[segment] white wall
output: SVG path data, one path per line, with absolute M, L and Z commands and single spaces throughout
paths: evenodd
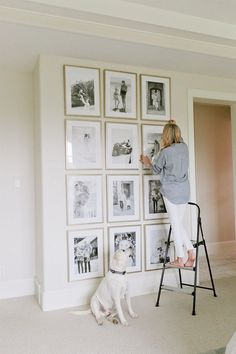
M 34 294 L 33 282 L 35 267 L 34 238 L 35 237 L 34 222 L 35 209 L 34 208 L 34 170 L 33 166 L 34 162 L 33 153 L 34 146 L 33 137 L 33 85 L 32 74 L 0 70 L 0 120 L 1 124 L 0 137 L 1 170 L 0 179 L 0 223 L 1 227 L 0 234 L 0 298 L 6 298 L 24 295 Z
M 41 260 L 36 264 L 40 265 L 36 275 L 41 284 L 41 304 L 44 310 L 54 309 L 64 307 L 74 306 L 88 302 L 91 295 L 100 280 L 94 280 L 81 281 L 70 283 L 68 281 L 67 236 L 66 231 L 70 229 L 76 229 L 77 226 L 66 226 L 66 211 L 65 166 L 64 121 L 63 64 L 97 67 L 107 69 L 132 72 L 171 77 L 171 101 L 172 115 L 182 129 L 184 139 L 188 142 L 188 88 L 216 91 L 217 86 L 222 91 L 236 93 L 236 81 L 226 79 L 164 71 L 147 68 L 117 65 L 108 63 L 86 61 L 73 58 L 42 56 L 37 67 L 39 75 L 38 79 L 39 97 L 40 102 L 38 116 L 40 127 L 38 131 L 42 146 L 37 153 L 37 157 L 41 163 L 39 167 L 40 178 L 38 182 L 42 191 L 41 206 L 39 206 L 42 213 L 39 217 L 42 225 L 41 231 L 38 232 L 40 247 L 42 247 L 42 252 L 39 256 Z M 143 272 L 129 275 L 132 296 L 155 291 L 161 272 Z M 105 269 L 107 270 L 107 224 L 104 220 L 105 240 Z M 144 270 L 144 241 L 143 243 L 143 266 Z M 172 283 L 174 280 L 174 273 L 172 273 Z
M 0 245 L 0 298 L 6 298 L 31 294 L 34 292 L 33 285 L 36 264 L 36 275 L 42 291 L 45 302 L 45 309 L 57 308 L 77 305 L 88 301 L 88 297 L 93 291 L 99 280 L 94 280 L 70 283 L 67 280 L 67 258 L 66 221 L 64 151 L 64 113 L 63 76 L 62 67 L 65 63 L 70 64 L 81 65 L 141 73 L 167 76 L 171 76 L 171 100 L 172 116 L 176 118 L 182 129 L 184 138 L 188 141 L 187 92 L 188 88 L 216 91 L 226 92 L 236 94 L 236 82 L 232 80 L 156 70 L 147 68 L 126 66 L 68 58 L 56 57 L 43 57 L 35 73 L 36 87 L 33 87 L 33 74 L 0 70 L 0 116 L 1 124 L 0 135 L 1 159 L 0 216 L 1 220 Z M 158 283 L 159 272 L 144 272 L 130 275 L 131 286 L 133 295 L 153 291 Z M 37 105 L 37 115 L 42 119 L 36 119 L 36 140 L 37 214 L 37 262 L 35 262 L 34 175 L 34 145 L 33 122 L 34 110 L 33 105 L 34 99 Z M 236 172 L 236 144 L 234 136 L 236 119 L 232 120 L 233 144 L 234 176 Z M 232 115 L 236 110 L 232 108 Z

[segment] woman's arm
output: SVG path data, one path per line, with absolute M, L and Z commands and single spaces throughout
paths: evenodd
M 158 174 L 160 174 L 162 171 L 165 165 L 166 161 L 164 150 L 163 148 L 158 155 L 153 159 L 152 163 L 152 167 L 153 173 Z
M 152 168 L 152 162 L 148 156 L 141 154 L 140 157 L 140 161 L 144 166 L 148 168 Z
M 165 160 L 165 155 L 163 152 L 163 150 L 161 150 L 159 154 L 151 161 L 149 157 L 145 155 L 140 155 L 140 162 L 143 163 L 146 168 L 152 169 L 153 173 L 156 174 L 160 174 L 162 170 L 165 165 L 166 159 Z

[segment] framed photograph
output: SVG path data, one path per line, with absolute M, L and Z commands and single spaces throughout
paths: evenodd
M 100 69 L 94 68 L 89 68 L 76 66 L 64 65 L 64 80 L 65 102 L 65 115 L 88 116 L 100 116 Z
M 108 222 L 119 221 L 126 221 L 139 220 L 139 175 L 125 175 L 127 176 L 119 175 L 108 175 L 107 179 L 108 213 Z
M 163 198 L 160 192 L 160 179 L 159 175 L 145 175 L 143 176 L 144 186 L 144 218 L 147 219 L 166 218 L 168 217 Z
M 159 224 L 157 225 L 145 225 L 145 269 L 146 271 L 150 270 L 154 270 L 162 268 L 164 261 L 166 248 L 167 244 L 166 244 L 168 237 L 169 230 L 170 224 Z M 174 261 L 174 248 L 171 243 L 167 255 L 167 261 Z
M 101 168 L 101 129 L 100 122 L 90 121 L 70 120 L 66 120 L 66 169 L 97 169 Z
M 161 141 L 162 137 L 163 130 L 163 126 L 157 125 L 147 125 L 143 124 L 142 127 L 142 154 L 146 155 L 152 160 L 154 156 L 158 154 L 160 150 Z
M 95 223 L 102 222 L 102 177 L 99 175 L 67 175 L 67 202 L 68 224 L 74 224 Z
M 141 115 L 142 119 L 157 120 L 170 120 L 170 78 L 153 76 L 141 75 Z
M 129 273 L 133 272 L 137 272 L 141 271 L 141 233 L 140 226 L 127 226 L 123 227 L 113 227 L 109 228 L 109 263 L 110 265 L 114 253 L 119 249 L 126 249 L 132 246 L 132 255 L 129 259 L 127 270 Z
M 106 169 L 138 169 L 139 165 L 139 157 L 138 134 L 138 124 L 118 123 L 106 123 Z
M 105 117 L 116 117 L 133 119 L 137 119 L 137 90 L 136 86 L 137 78 L 137 74 L 133 73 L 132 73 L 104 70 L 105 94 Z
M 68 231 L 68 253 L 69 275 L 69 281 L 81 280 L 100 277 L 104 276 L 104 262 L 103 229 L 90 229 L 88 230 L 72 231 Z

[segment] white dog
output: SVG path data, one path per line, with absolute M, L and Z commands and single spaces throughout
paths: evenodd
M 117 323 L 115 317 L 117 314 L 122 325 L 128 325 L 128 323 L 124 316 L 121 304 L 121 299 L 124 298 L 126 299 L 127 306 L 129 314 L 133 319 L 138 317 L 132 309 L 131 305 L 130 296 L 128 290 L 128 280 L 126 272 L 127 265 L 129 257 L 132 255 L 132 248 L 130 247 L 126 249 L 120 249 L 115 252 L 113 257 L 109 271 L 101 282 L 91 299 L 90 306 L 91 306 L 91 310 L 96 319 L 98 324 L 102 326 L 104 317 L 113 322 L 113 323 Z

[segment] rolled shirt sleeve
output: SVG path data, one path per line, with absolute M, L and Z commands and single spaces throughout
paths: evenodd
M 152 162 L 152 170 L 153 174 L 159 174 L 162 172 L 164 165 L 165 167 L 166 160 L 165 156 L 163 152 L 163 150 L 161 150 L 159 154 L 155 156 Z

